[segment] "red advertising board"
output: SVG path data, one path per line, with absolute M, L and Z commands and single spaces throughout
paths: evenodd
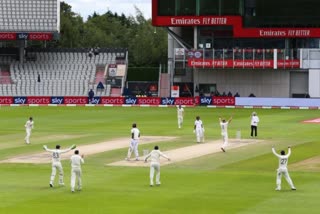
M 51 97 L 47 96 L 31 96 L 27 97 L 27 104 L 35 104 L 46 105 L 51 103 Z
M 0 32 L 0 40 L 16 40 L 17 36 L 17 34 L 15 33 L 4 32 Z
M 183 105 L 190 106 L 194 105 L 194 98 L 192 97 L 179 97 L 175 98 L 175 105 Z
M 213 96 L 213 101 L 212 101 L 213 103 L 211 104 L 218 106 L 234 106 L 235 104 L 235 97 L 219 97 L 215 96 L 214 98 Z
M 70 96 L 66 96 L 68 97 L 64 97 L 64 104 L 87 104 L 88 102 L 88 97 L 82 97 Z
M 122 97 L 101 97 L 101 104 L 105 104 L 116 105 L 120 105 L 124 104 L 124 98 Z
M 161 98 L 159 97 L 139 97 L 138 100 L 138 104 L 141 105 L 160 105 L 161 103 Z
M 194 96 L 194 105 L 200 105 L 200 96 L 196 96 L 195 98 Z
M 300 61 L 298 60 L 277 60 L 277 67 L 280 68 L 300 68 Z
M 0 97 L 0 105 L 8 105 L 13 104 L 13 97 Z
M 272 60 L 225 60 L 197 59 L 189 59 L 188 62 L 188 66 L 190 67 L 203 68 L 274 68 L 274 61 Z M 277 68 L 300 68 L 300 61 L 298 60 L 278 60 L 277 63 Z
M 53 34 L 51 33 L 41 33 L 38 32 L 34 33 L 29 33 L 28 39 L 30 40 L 45 41 L 52 40 L 53 38 Z

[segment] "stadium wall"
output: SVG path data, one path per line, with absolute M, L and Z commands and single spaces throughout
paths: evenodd
M 280 97 L 286 98 L 290 97 L 290 71 L 268 70 L 204 70 L 206 71 L 196 70 L 194 74 L 194 82 L 201 84 L 216 84 L 217 89 L 220 93 L 224 92 L 228 93 L 229 91 L 234 94 L 238 92 L 242 96 L 248 96 L 252 93 L 259 97 Z M 306 93 L 304 91 L 300 93 Z

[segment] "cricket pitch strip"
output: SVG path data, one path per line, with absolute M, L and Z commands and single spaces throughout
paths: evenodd
M 163 158 L 160 159 L 161 165 L 166 165 L 188 160 L 190 159 L 197 158 L 202 156 L 220 152 L 222 152 L 221 150 L 222 140 L 215 140 L 217 141 L 212 141 L 191 146 L 176 149 L 167 151 L 163 151 L 171 160 L 169 161 Z M 123 160 L 111 163 L 105 165 L 112 166 L 119 166 L 142 167 L 149 167 L 150 163 L 145 163 L 144 160 L 145 156 L 142 156 L 138 162 L 134 158 L 129 161 Z M 245 146 L 252 145 L 259 142 L 263 142 L 263 140 L 247 139 L 242 139 L 241 141 L 234 139 L 229 139 L 229 144 L 227 148 L 227 153 L 231 149 L 237 148 Z
M 315 172 L 319 172 L 320 170 L 320 156 L 316 156 L 305 160 L 294 163 L 289 165 L 290 170 L 294 171 L 298 171 Z
M 77 149 L 83 154 L 87 156 L 96 154 L 117 149 L 128 148 L 130 143 L 130 138 L 121 138 L 119 139 L 115 139 L 108 141 L 100 143 L 84 145 L 80 145 Z M 52 154 L 48 152 L 41 152 L 41 153 L 16 156 L 5 160 L 0 161 L 0 163 L 30 163 L 37 164 L 50 163 L 51 161 Z M 152 143 L 159 143 L 169 141 L 177 138 L 176 137 L 164 136 L 143 136 L 140 140 L 139 145 L 147 144 Z M 61 160 L 65 160 L 70 158 L 74 151 L 69 151 L 71 152 L 61 154 Z M 49 149 L 54 149 L 53 147 Z

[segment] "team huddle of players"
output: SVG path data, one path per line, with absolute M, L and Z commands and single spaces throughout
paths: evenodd
M 60 157 L 62 153 L 66 153 L 77 147 L 74 145 L 67 149 L 63 150 L 60 149 L 60 145 L 56 145 L 56 149 L 48 149 L 46 145 L 42 147 L 47 151 L 52 153 L 52 170 L 49 186 L 54 188 L 54 180 L 58 169 L 59 173 L 59 185 L 65 186 L 64 185 L 63 177 L 64 175 Z M 279 167 L 277 170 L 276 189 L 277 191 L 281 190 L 281 178 L 283 174 L 292 190 L 296 190 L 296 189 L 289 175 L 287 167 L 288 159 L 291 154 L 291 148 L 288 146 L 288 153 L 286 156 L 285 151 L 281 151 L 279 156 L 276 152 L 273 146 L 272 151 L 279 159 Z M 160 157 L 163 157 L 170 161 L 170 158 L 168 157 L 160 151 L 158 146 L 155 146 L 153 150 L 144 158 L 145 163 L 149 158 L 151 159 L 150 166 L 150 186 L 154 186 L 154 173 L 156 173 L 156 185 L 160 185 Z M 82 176 L 81 166 L 84 162 L 84 156 L 79 156 L 79 150 L 75 150 L 74 155 L 72 155 L 70 159 L 71 163 L 71 191 L 74 192 L 75 188 L 76 179 L 78 180 L 77 185 L 77 190 L 82 190 L 82 185 L 81 174 Z M 131 138 L 127 156 L 124 160 L 130 161 L 131 155 L 133 152 L 135 155 L 135 160 L 139 161 L 138 145 L 140 137 L 140 131 L 137 127 L 137 123 L 132 123 Z M 223 144 L 220 149 L 225 153 L 228 143 L 228 126 L 232 120 L 232 116 L 227 120 L 220 118 L 219 119 Z M 194 123 L 194 132 L 196 136 L 197 143 L 204 143 L 204 133 L 205 131 L 203 123 L 200 118 L 200 116 L 196 116 L 196 119 Z M 254 111 L 251 116 L 251 137 L 257 137 L 257 127 L 260 119 Z M 30 139 L 31 131 L 34 126 L 34 122 L 31 116 L 25 125 L 26 131 L 26 135 L 25 140 L 26 144 L 30 144 Z M 178 125 L 178 129 L 182 128 L 184 115 L 184 110 L 180 104 L 177 109 Z

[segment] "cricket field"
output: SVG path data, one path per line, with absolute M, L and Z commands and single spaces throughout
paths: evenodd
M 54 214 L 75 213 L 79 214 L 156 213 L 166 214 L 177 213 L 187 214 L 222 213 L 231 214 L 236 213 L 245 214 L 282 213 L 287 214 L 320 213 L 319 197 L 320 183 L 320 124 L 303 122 L 305 121 L 320 118 L 319 110 L 254 109 L 190 107 L 186 107 L 183 127 L 178 130 L 176 108 L 140 107 L 105 107 L 101 106 L 65 107 L 7 107 L 1 106 L 0 111 L 0 192 L 0 214 Z M 241 141 L 249 140 L 257 142 L 230 149 L 225 153 L 221 151 L 167 165 L 161 167 L 161 186 L 149 187 L 149 167 L 111 166 L 107 164 L 124 160 L 128 146 L 120 146 L 114 149 L 91 153 L 81 150 L 81 146 L 121 139 L 125 141 L 124 145 L 129 145 L 131 124 L 135 122 L 140 130 L 142 141 L 144 136 L 164 136 L 164 142 L 150 142 L 139 145 L 139 152 L 150 150 L 157 144 L 164 153 L 176 149 L 196 145 L 196 140 L 193 131 L 194 119 L 199 115 L 204 123 L 206 142 L 215 142 L 207 145 L 222 144 L 219 123 L 219 117 L 229 118 L 232 114 L 233 119 L 229 127 L 229 138 L 235 139 L 237 132 L 241 130 Z M 70 163 L 68 159 L 63 160 L 65 187 L 59 187 L 57 174 L 54 188 L 49 187 L 51 165 L 48 161 L 41 163 L 6 163 L 5 160 L 24 155 L 43 153 L 42 145 L 54 148 L 58 143 L 63 148 L 76 144 L 85 156 L 85 163 L 82 167 L 83 175 L 83 188 L 81 192 L 70 193 Z M 288 169 L 297 191 L 292 191 L 283 177 L 281 191 L 275 191 L 276 171 L 278 160 L 270 151 L 273 144 L 278 151 L 292 147 L 292 153 L 289 159 Z M 257 112 L 260 119 L 257 139 L 250 139 L 250 116 L 253 111 Z M 30 146 L 24 143 L 25 132 L 24 125 L 31 115 L 35 121 L 30 140 Z M 50 160 L 49 152 L 46 160 Z M 174 161 L 174 155 L 169 157 Z

